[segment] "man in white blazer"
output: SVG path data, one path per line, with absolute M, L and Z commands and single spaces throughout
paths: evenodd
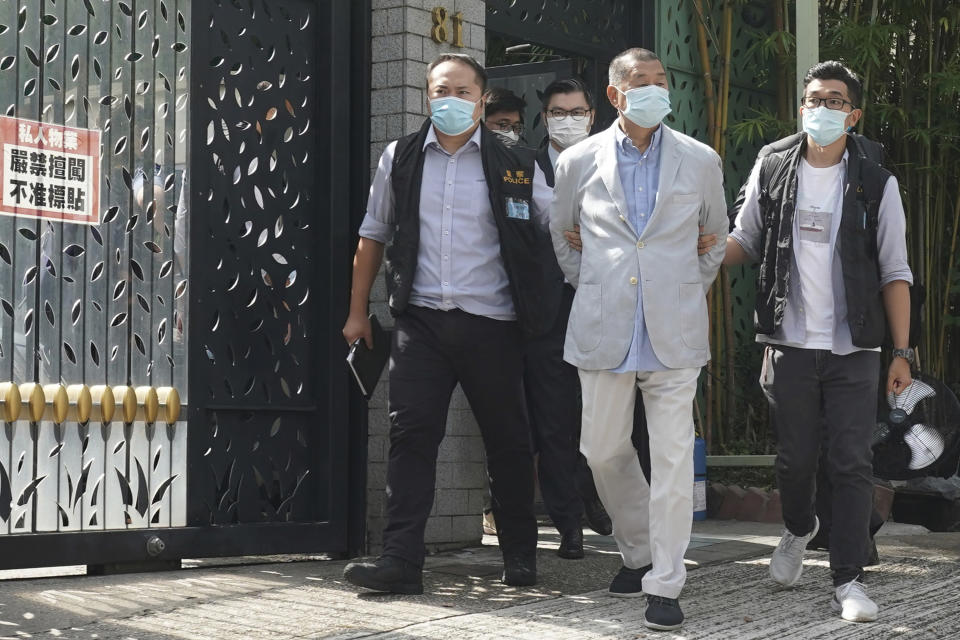
M 576 291 L 565 342 L 564 359 L 579 368 L 583 399 L 581 448 L 593 473 L 601 499 L 612 518 L 623 566 L 610 585 L 612 596 L 647 596 L 646 627 L 667 630 L 679 628 L 684 620 L 678 599 L 685 580 L 683 557 L 689 542 L 692 521 L 693 439 L 692 405 L 700 369 L 709 360 L 707 294 L 722 261 L 724 241 L 698 257 L 698 226 L 724 239 L 728 226 L 719 157 L 711 148 L 660 123 L 670 111 L 666 72 L 656 54 L 643 49 L 630 49 L 617 56 L 610 65 L 607 97 L 621 115 L 610 128 L 562 152 L 556 166 L 556 184 L 550 226 L 559 265 Z M 650 434 L 651 482 L 646 483 L 631 438 L 636 387 L 642 391 Z M 562 232 L 580 224 L 582 252 L 572 250 Z

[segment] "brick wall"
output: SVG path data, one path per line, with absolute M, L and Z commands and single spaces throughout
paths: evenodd
M 389 142 L 419 129 L 426 117 L 425 78 L 427 64 L 442 52 L 468 53 L 483 64 L 485 47 L 485 8 L 482 0 L 372 0 L 371 172 L 375 170 L 381 154 Z M 480 516 L 486 491 L 486 475 L 482 444 L 476 422 L 459 386 L 454 393 L 447 419 L 447 433 L 439 452 L 435 501 L 425 536 L 426 547 L 431 550 L 476 544 L 482 536 Z M 386 469 L 389 450 L 389 419 L 387 413 L 388 376 L 386 371 L 369 406 L 369 425 L 367 507 L 367 544 L 369 553 L 378 553 L 385 524 L 385 503 Z M 464 19 L 463 36 L 464 48 L 455 48 L 448 42 L 439 45 L 430 38 L 432 25 L 431 8 L 445 6 L 450 16 L 461 11 Z M 386 303 L 386 290 L 381 272 L 371 293 L 371 310 L 387 325 L 392 323 Z M 447 21 L 448 32 L 452 32 L 452 25 Z

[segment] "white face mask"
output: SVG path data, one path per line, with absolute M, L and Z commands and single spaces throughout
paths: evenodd
M 519 134 L 512 130 L 505 131 L 499 130 L 493 130 L 494 133 L 501 137 L 501 141 L 508 146 L 512 146 L 518 143 L 519 139 Z
M 570 116 L 561 119 L 563 120 L 550 117 L 545 118 L 550 139 L 563 149 L 565 149 L 587 138 L 591 127 L 591 118 L 585 117 L 579 121 L 575 120 Z
M 629 120 L 642 128 L 654 128 L 672 111 L 670 101 L 669 92 L 666 88 L 655 85 L 647 85 L 641 87 L 631 88 L 625 92 L 615 87 L 618 92 L 625 96 L 627 103 L 625 108 L 620 112 Z

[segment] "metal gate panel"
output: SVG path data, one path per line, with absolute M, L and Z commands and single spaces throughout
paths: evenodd
M 329 211 L 318 206 L 317 157 L 321 151 L 317 131 L 318 86 L 315 71 L 318 36 L 316 1 L 287 0 L 278 2 L 225 2 L 216 11 L 200 12 L 199 21 L 210 35 L 193 52 L 205 67 L 193 102 L 197 135 L 193 159 L 194 177 L 205 185 L 193 193 L 204 200 L 210 214 L 194 224 L 193 244 L 207 249 L 196 257 L 191 332 L 198 337 L 193 349 L 192 423 L 205 425 L 191 435 L 191 473 L 214 481 L 191 493 L 190 524 L 220 524 L 262 522 L 311 522 L 330 519 L 324 476 L 330 425 L 320 418 L 327 396 L 316 345 L 328 325 L 316 300 L 324 294 L 320 281 Z
M 635 46 L 653 46 L 640 40 L 653 40 L 652 24 L 648 24 L 653 16 L 654 0 L 487 0 L 486 29 L 513 36 L 523 42 L 530 42 L 554 48 L 566 54 L 573 53 L 592 56 L 607 60 L 624 49 Z
M 14 267 L 14 260 L 17 231 L 16 220 L 10 217 L 0 216 L 0 380 L 11 381 L 15 379 L 14 367 L 15 353 L 17 348 L 14 339 L 14 310 L 18 303 L 14 295 L 14 284 L 17 271 Z M 0 24 L 5 27 L 4 33 L 0 35 L 0 68 L 5 68 L 0 73 L 0 113 L 10 115 L 11 108 L 15 110 L 18 91 L 16 72 L 10 72 L 10 60 L 16 60 L 18 40 L 10 31 L 12 26 L 17 24 L 17 3 L 0 2 Z M 0 461 L 3 465 L 5 474 L 9 472 L 8 458 L 0 452 Z
M 4 567 L 116 562 L 211 555 L 347 550 L 347 495 L 364 495 L 347 486 L 348 447 L 364 445 L 348 437 L 349 390 L 338 331 L 349 293 L 349 203 L 350 167 L 366 167 L 366 134 L 349 150 L 351 117 L 350 108 L 331 93 L 365 86 L 350 76 L 351 32 L 361 20 L 369 27 L 369 2 L 278 0 L 0 0 L 0 112 L 30 121 L 101 130 L 101 223 L 93 226 L 0 215 L 0 382 L 16 382 L 24 397 L 18 418 L 0 427 L 0 556 Z M 186 403 L 185 415 L 169 423 L 155 388 L 175 387 Z M 77 388 L 67 386 L 82 383 L 92 390 L 83 418 Z M 193 24 L 205 35 L 192 41 Z M 362 509 L 350 512 L 362 522 Z
M 92 226 L 47 219 L 0 216 L 0 382 L 38 383 L 48 406 L 39 420 L 22 419 L 6 424 L 0 438 L 0 533 L 30 533 L 182 525 L 186 519 L 186 423 L 147 425 L 144 416 L 110 422 L 57 417 L 53 407 L 67 385 L 111 385 L 122 400 L 129 389 L 179 386 L 186 397 L 187 374 L 184 323 L 187 278 L 186 215 L 183 180 L 188 162 L 189 0 L 0 0 L 0 111 L 24 120 L 42 140 L 44 126 L 66 126 L 101 130 L 101 223 Z

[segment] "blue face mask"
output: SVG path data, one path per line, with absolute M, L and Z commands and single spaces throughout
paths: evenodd
M 846 119 L 849 113 L 839 110 L 827 109 L 824 105 L 813 109 L 803 108 L 802 119 L 803 129 L 817 145 L 824 147 L 833 143 L 846 133 Z
M 669 93 L 665 88 L 654 85 L 650 85 L 642 87 L 634 88 L 624 92 L 616 89 L 626 97 L 627 101 L 626 107 L 621 113 L 631 121 L 641 127 L 650 128 L 657 126 L 672 110 Z
M 454 97 L 443 97 L 430 100 L 431 120 L 436 128 L 441 132 L 447 135 L 454 136 L 464 133 L 472 127 L 476 122 L 472 116 L 477 103 Z

